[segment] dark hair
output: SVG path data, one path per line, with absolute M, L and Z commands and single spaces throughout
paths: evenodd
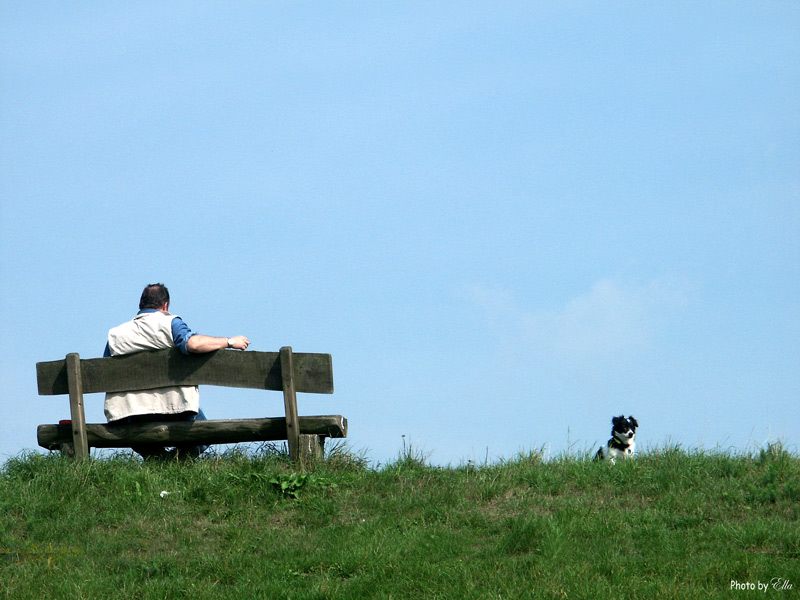
M 153 284 L 150 284 L 145 287 L 140 298 L 139 309 L 143 309 L 152 308 L 157 309 L 170 301 L 169 291 L 165 285 L 161 283 L 157 283 Z

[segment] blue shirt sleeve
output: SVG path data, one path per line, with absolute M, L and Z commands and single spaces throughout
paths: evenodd
M 171 326 L 174 345 L 184 354 L 189 354 L 187 346 L 188 341 L 194 334 L 185 322 L 179 317 L 175 317 L 172 321 Z

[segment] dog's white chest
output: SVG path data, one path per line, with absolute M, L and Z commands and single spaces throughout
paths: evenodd
M 625 460 L 633 457 L 634 451 L 634 445 L 632 442 L 630 445 L 623 449 L 612 447 L 606 447 L 605 458 L 613 463 L 618 459 L 621 460 Z

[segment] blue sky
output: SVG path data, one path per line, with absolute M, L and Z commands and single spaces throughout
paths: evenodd
M 636 415 L 644 449 L 675 442 L 689 448 L 752 450 L 774 440 L 798 450 L 800 378 L 800 5 L 788 2 L 200 2 L 80 3 L 2 1 L 0 5 L 0 271 L 3 279 L 1 460 L 36 447 L 35 425 L 68 417 L 67 399 L 36 395 L 35 363 L 76 351 L 86 358 L 101 354 L 108 328 L 131 317 L 144 284 L 161 280 L 171 288 L 172 308 L 198 333 L 250 336 L 254 349 L 329 352 L 334 356 L 335 395 L 300 397 L 300 414 L 344 414 L 350 421 L 350 445 L 378 463 L 395 458 L 405 442 L 424 452 L 437 464 L 493 460 L 544 447 L 551 454 L 587 450 L 607 439 L 612 414 Z M 207 414 L 218 418 L 280 415 L 280 394 L 208 387 L 200 394 Z M 89 397 L 89 420 L 102 420 L 102 396 Z

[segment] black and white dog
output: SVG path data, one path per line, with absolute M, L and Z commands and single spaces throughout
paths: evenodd
M 612 417 L 612 424 L 611 437 L 605 445 L 600 447 L 595 456 L 595 460 L 607 460 L 614 465 L 617 458 L 624 459 L 633 458 L 635 447 L 635 439 L 638 423 L 632 415 L 627 418 L 621 415 L 617 417 Z

